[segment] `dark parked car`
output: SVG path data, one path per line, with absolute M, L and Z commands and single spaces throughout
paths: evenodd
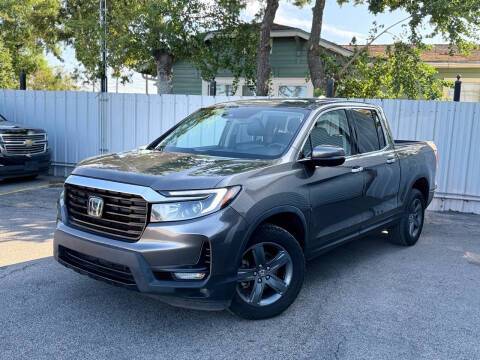
M 28 177 L 34 177 L 42 173 L 48 172 L 50 161 L 50 157 L 47 134 L 45 130 L 25 127 L 8 121 L 5 117 L 0 114 L 0 181 L 7 178 Z
M 281 313 L 294 301 L 302 286 L 305 270 L 305 261 L 348 241 L 374 231 L 388 228 L 393 240 L 410 247 L 416 243 L 422 230 L 425 209 L 432 200 L 435 187 L 436 149 L 433 143 L 417 141 L 394 141 L 381 108 L 363 103 L 310 99 L 298 100 L 253 100 L 224 103 L 197 111 L 143 149 L 94 157 L 81 162 L 67 180 L 58 206 L 58 220 L 54 243 L 55 257 L 61 264 L 95 278 L 157 296 L 170 304 L 199 309 L 229 309 L 239 316 L 251 319 L 268 318 Z

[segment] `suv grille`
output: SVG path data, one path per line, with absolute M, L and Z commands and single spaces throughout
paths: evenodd
M 68 184 L 65 184 L 65 198 L 69 221 L 70 225 L 85 231 L 110 237 L 119 240 L 130 242 L 138 241 L 146 225 L 148 209 L 146 201 L 140 196 Z M 92 196 L 101 197 L 104 202 L 103 213 L 100 218 L 92 216 L 87 213 L 88 199 Z
M 2 134 L 1 137 L 3 141 L 6 153 L 14 155 L 25 155 L 42 153 L 46 151 L 47 142 L 46 139 L 46 134 Z

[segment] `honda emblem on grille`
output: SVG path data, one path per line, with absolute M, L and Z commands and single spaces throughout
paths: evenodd
M 88 215 L 98 218 L 102 216 L 104 204 L 104 200 L 102 198 L 94 196 L 90 196 L 88 199 L 88 204 L 87 211 Z

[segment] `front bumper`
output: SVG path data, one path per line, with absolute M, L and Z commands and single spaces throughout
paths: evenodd
M 240 215 L 230 207 L 213 214 L 195 220 L 169 223 L 148 224 L 141 239 L 133 244 L 96 235 L 69 227 L 66 218 L 65 209 L 61 207 L 62 221 L 58 221 L 54 237 L 54 256 L 58 262 L 77 271 L 91 276 L 97 279 L 124 286 L 146 293 L 151 294 L 172 305 L 198 309 L 219 310 L 229 306 L 235 290 L 238 265 L 236 255 L 240 252 L 246 230 L 246 223 Z M 209 275 L 205 279 L 192 281 L 176 280 L 172 277 L 168 278 L 158 275 L 193 268 L 199 262 L 204 244 L 209 244 L 211 256 Z M 83 256 L 88 265 L 82 266 L 64 256 L 65 249 L 73 251 L 74 256 Z M 115 271 L 126 276 L 117 279 Z M 130 275 L 133 281 L 127 280 Z M 111 266 L 115 267 L 112 274 Z M 107 272 L 105 267 L 111 267 Z
M 48 172 L 50 164 L 50 151 L 48 150 L 45 152 L 40 154 L 28 155 L 10 155 L 0 154 L 0 180 L 10 178 L 34 175 Z

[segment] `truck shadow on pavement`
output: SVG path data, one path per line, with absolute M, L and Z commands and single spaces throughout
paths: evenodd
M 62 278 L 68 279 L 68 287 L 71 293 L 73 305 L 77 302 L 86 305 L 85 301 L 92 301 L 91 308 L 97 315 L 100 309 L 100 314 L 107 312 L 111 313 L 117 311 L 121 313 L 127 312 L 136 314 L 135 318 L 145 320 L 146 315 L 161 312 L 162 318 L 193 317 L 207 319 L 211 322 L 217 317 L 221 319 L 228 317 L 232 321 L 244 321 L 227 312 L 211 312 L 177 308 L 164 303 L 153 297 L 133 291 L 100 282 L 74 272 L 55 263 L 54 267 L 56 272 L 62 273 Z M 369 262 L 376 262 L 377 258 L 387 253 L 402 251 L 403 248 L 390 244 L 382 235 L 367 237 L 341 246 L 307 263 L 307 271 L 303 289 L 298 299 L 285 314 L 302 310 L 298 308 L 301 303 L 310 301 L 309 297 L 317 298 L 323 296 L 324 286 L 327 288 L 336 283 L 342 278 L 350 275 L 353 267 L 367 268 Z M 105 308 L 94 310 L 94 308 L 103 304 Z M 155 327 L 155 320 L 150 324 Z M 314 293 L 319 289 L 320 293 Z M 104 300 L 97 302 L 100 298 Z M 282 315 L 276 319 L 282 318 Z M 110 307 L 114 305 L 114 309 Z

